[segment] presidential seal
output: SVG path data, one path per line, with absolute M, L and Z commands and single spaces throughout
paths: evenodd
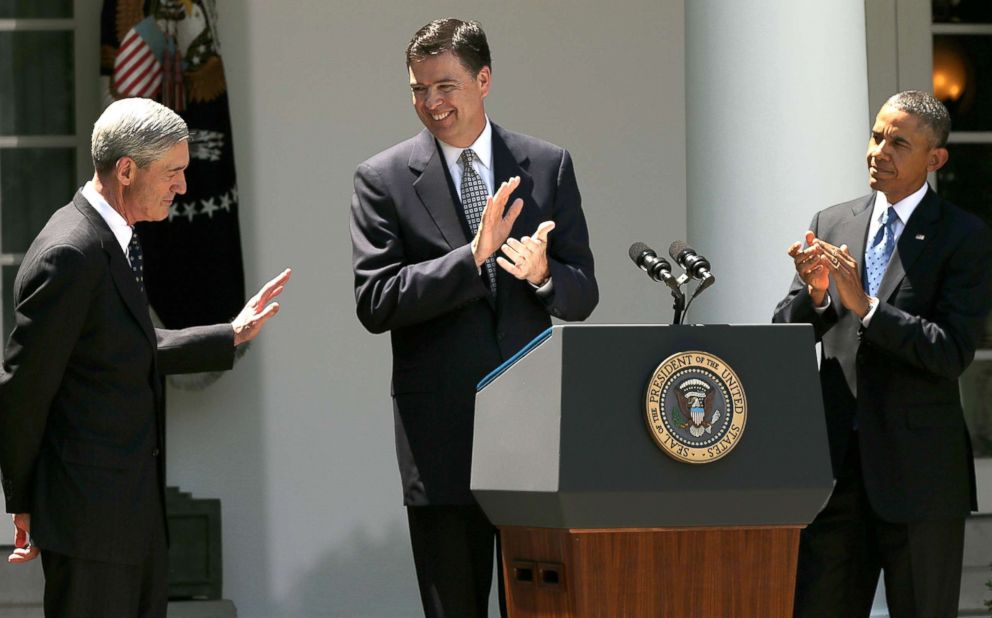
M 649 381 L 646 394 L 645 418 L 650 435 L 661 449 L 670 456 L 680 461 L 698 464 L 712 462 L 725 456 L 736 446 L 744 432 L 747 416 L 747 405 L 744 389 L 736 373 L 721 359 L 711 354 L 698 351 L 687 351 L 671 355 L 656 368 Z

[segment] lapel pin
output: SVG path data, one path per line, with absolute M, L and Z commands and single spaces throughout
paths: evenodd
M 923 234 L 917 234 L 915 237 L 916 240 L 923 240 L 925 239 L 925 235 Z

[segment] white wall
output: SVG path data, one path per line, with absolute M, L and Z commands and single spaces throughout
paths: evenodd
M 240 189 L 243 243 L 250 289 L 287 265 L 296 269 L 280 315 L 234 372 L 202 393 L 169 392 L 169 481 L 199 496 L 223 499 L 225 590 L 244 616 L 417 616 L 419 605 L 393 448 L 388 337 L 364 333 L 354 315 L 348 220 L 353 170 L 361 160 L 421 129 L 410 104 L 403 53 L 412 32 L 431 19 L 449 15 L 480 19 L 488 34 L 494 57 L 494 85 L 486 107 L 495 122 L 563 145 L 572 151 L 592 237 L 602 298 L 593 322 L 668 321 L 669 297 L 634 268 L 625 253 L 637 239 L 660 248 L 685 235 L 684 41 L 682 0 L 633 0 L 620 4 L 592 0 L 456 2 L 226 0 L 219 3 L 221 39 L 229 84 Z

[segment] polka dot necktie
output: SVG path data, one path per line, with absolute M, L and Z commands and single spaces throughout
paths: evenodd
M 472 163 L 475 158 L 474 150 L 466 149 L 461 153 L 460 160 L 463 166 L 463 172 L 461 182 L 461 200 L 464 213 L 472 233 L 477 233 L 481 220 L 482 214 L 489 196 L 487 188 L 484 182 L 475 170 Z M 484 268 L 489 284 L 490 291 L 495 297 L 496 289 L 496 269 L 495 256 L 491 256 L 484 262 Z
M 143 296 L 145 296 L 145 289 L 143 279 L 143 254 L 136 230 L 132 227 L 132 236 L 127 248 L 127 255 L 133 274 Z
M 895 225 L 898 220 L 898 216 L 895 212 L 893 206 L 888 206 L 881 219 L 881 224 L 865 256 L 865 270 L 866 274 L 865 289 L 869 295 L 876 296 L 889 261 L 895 249 Z

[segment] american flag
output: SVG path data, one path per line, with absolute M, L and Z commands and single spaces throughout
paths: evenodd
M 118 98 L 133 97 L 157 98 L 162 86 L 163 74 L 162 58 L 165 45 L 164 37 L 151 17 L 147 17 L 128 31 L 122 41 L 115 61 L 112 80 L 115 93 Z

